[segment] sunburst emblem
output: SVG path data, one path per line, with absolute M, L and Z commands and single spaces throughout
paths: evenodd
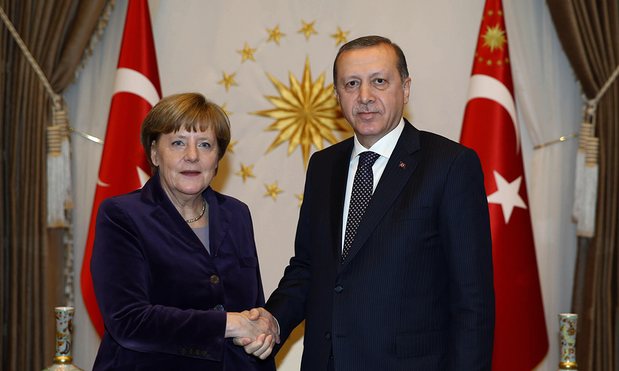
M 309 59 L 307 56 L 301 82 L 299 82 L 293 74 L 289 71 L 289 88 L 282 83 L 278 79 L 267 73 L 268 77 L 278 91 L 279 96 L 265 96 L 276 108 L 254 112 L 254 114 L 275 119 L 275 121 L 265 130 L 274 131 L 279 131 L 279 134 L 267 150 L 267 153 L 279 146 L 283 142 L 288 141 L 288 156 L 300 145 L 301 147 L 304 163 L 307 167 L 310 151 L 312 145 L 319 150 L 323 148 L 323 139 L 334 145 L 338 140 L 334 134 L 335 131 L 350 133 L 350 129 L 342 115 L 333 92 L 333 84 L 325 85 L 325 76 L 323 72 L 313 83 Z
M 496 48 L 502 50 L 504 45 L 507 41 L 506 39 L 505 32 L 498 24 L 494 27 L 487 26 L 485 35 L 483 35 L 484 43 L 483 45 L 489 47 L 492 53 Z

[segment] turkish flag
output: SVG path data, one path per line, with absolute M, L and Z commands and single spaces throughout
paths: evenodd
M 95 298 L 90 268 L 90 263 L 95 233 L 95 223 L 99 205 L 105 198 L 130 192 L 141 187 L 150 176 L 150 168 L 140 142 L 140 129 L 142 122 L 152 106 L 158 102 L 161 96 L 161 91 L 148 4 L 147 0 L 129 0 L 110 111 L 89 228 L 81 274 L 81 289 L 85 305 L 95 329 L 102 337 L 104 329 L 103 321 Z
M 484 9 L 469 88 L 469 97 L 464 116 L 461 143 L 477 152 L 481 160 L 489 206 L 493 247 L 494 280 L 496 304 L 496 317 L 493 362 L 493 371 L 531 370 L 542 361 L 548 350 L 548 339 L 542 300 L 521 150 L 520 135 L 518 128 L 504 16 L 501 0 L 487 0 Z

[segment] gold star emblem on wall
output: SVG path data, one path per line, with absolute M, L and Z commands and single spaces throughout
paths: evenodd
M 506 40 L 505 31 L 498 25 L 493 27 L 487 26 L 485 34 L 482 36 L 484 40 L 483 46 L 489 47 L 492 53 L 496 48 L 502 50 L 504 45 L 508 41 Z
M 228 74 L 226 72 L 222 72 L 223 78 L 217 83 L 224 86 L 226 91 L 227 92 L 228 92 L 231 86 L 238 86 L 238 85 L 235 80 L 236 73 Z
M 297 197 L 298 203 L 299 208 L 302 205 L 304 196 L 303 194 L 295 194 L 296 199 Z
M 242 177 L 244 183 L 246 182 L 247 178 L 255 178 L 255 174 L 254 176 L 253 171 L 254 164 L 246 166 L 245 165 L 241 163 L 241 167 L 239 171 L 235 174 Z
M 227 109 L 227 103 L 225 103 L 221 105 L 221 107 L 225 114 L 229 117 L 232 115 L 232 112 Z
M 276 200 L 278 195 L 283 192 L 283 190 L 279 188 L 277 182 L 275 182 L 271 184 L 265 184 L 266 191 L 264 195 L 265 197 L 269 196 L 270 197 L 275 201 Z
M 343 31 L 338 25 L 337 30 L 334 34 L 330 36 L 336 40 L 336 45 L 338 46 L 347 42 L 347 35 L 351 32 L 349 31 Z
M 325 73 L 321 74 L 316 81 L 312 82 L 309 56 L 306 60 L 302 79 L 300 83 L 291 72 L 289 75 L 289 88 L 267 72 L 267 75 L 279 93 L 279 96 L 265 96 L 276 108 L 254 112 L 254 114 L 275 119 L 275 120 L 266 130 L 279 132 L 277 137 L 267 150 L 267 153 L 279 146 L 283 142 L 288 141 L 288 156 L 298 147 L 301 146 L 304 163 L 307 166 L 311 145 L 319 149 L 323 149 L 323 139 L 333 144 L 339 140 L 334 136 L 333 131 L 347 132 L 351 131 L 342 115 L 333 92 L 333 84 L 325 85 Z
M 257 49 L 253 48 L 250 47 L 246 41 L 244 45 L 243 49 L 237 52 L 241 54 L 242 58 L 241 62 L 243 63 L 247 60 L 255 61 L 254 54 L 255 53 Z
M 279 45 L 281 38 L 286 35 L 280 31 L 279 26 L 280 25 L 276 25 L 273 29 L 267 29 L 267 31 L 269 35 L 267 42 L 271 42 L 272 41 Z
M 309 22 L 302 21 L 302 26 L 298 33 L 302 33 L 308 41 L 312 34 L 317 34 L 317 32 L 314 27 L 314 25 L 316 21 Z
M 234 140 L 233 141 L 229 141 L 231 142 L 229 143 L 227 148 L 227 152 L 234 153 L 234 146 L 239 142 Z

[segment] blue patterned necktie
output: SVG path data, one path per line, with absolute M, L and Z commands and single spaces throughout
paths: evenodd
M 373 174 L 372 167 L 375 162 L 381 155 L 370 151 L 360 153 L 359 163 L 354 178 L 350 201 L 346 227 L 341 261 L 344 262 L 349 252 L 355 237 L 357 229 L 361 221 L 372 195 L 373 185 Z

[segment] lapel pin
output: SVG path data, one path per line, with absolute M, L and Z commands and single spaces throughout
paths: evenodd
M 405 169 L 407 165 L 402 161 L 400 161 L 399 166 L 401 169 Z

